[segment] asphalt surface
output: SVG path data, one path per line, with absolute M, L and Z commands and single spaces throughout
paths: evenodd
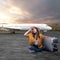
M 30 53 L 28 49 L 29 44 L 28 43 L 28 38 L 24 37 L 24 35 L 23 34 L 25 33 L 22 33 L 10 34 L 8 33 L 0 33 L 0 60 L 60 60 L 60 39 L 59 40 L 58 48 L 59 48 L 58 52 L 52 52 L 44 51 L 37 53 Z M 52 31 L 54 32 L 50 32 L 44 33 L 49 36 L 54 36 L 60 38 L 60 33 L 60 31 Z

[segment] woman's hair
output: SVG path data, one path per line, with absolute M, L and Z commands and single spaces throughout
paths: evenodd
M 39 38 L 40 38 L 39 33 L 40 33 L 39 28 L 35 27 L 33 27 L 32 30 L 35 28 L 37 31 L 36 35 L 37 35 L 36 39 Z M 35 33 L 32 32 L 33 36 L 34 37 L 35 37 Z

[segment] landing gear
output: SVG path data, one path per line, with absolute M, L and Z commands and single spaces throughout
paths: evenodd
M 14 32 L 10 32 L 13 34 L 15 34 L 15 31 L 12 31 Z

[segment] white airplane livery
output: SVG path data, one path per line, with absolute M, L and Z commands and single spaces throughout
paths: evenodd
M 12 33 L 16 30 L 27 30 L 33 26 L 37 27 L 41 30 L 48 31 L 46 30 L 51 30 L 53 28 L 51 27 L 46 24 L 12 24 L 2 23 L 1 25 L 0 23 L 0 27 L 7 29 L 11 29 L 9 30 L 13 32 Z

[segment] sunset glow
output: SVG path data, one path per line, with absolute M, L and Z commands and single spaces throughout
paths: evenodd
M 0 23 L 7 23 L 8 22 L 9 23 L 11 18 L 7 15 L 1 12 L 0 13 Z
M 9 0 L 2 0 L 4 1 L 0 1 L 1 5 L 0 3 L 0 23 L 18 23 L 15 21 L 20 20 L 21 20 L 21 21 L 25 19 L 30 17 L 32 15 L 30 13 L 24 10 L 23 9 L 13 5 Z M 7 1 L 8 1 L 8 2 L 7 3 Z

